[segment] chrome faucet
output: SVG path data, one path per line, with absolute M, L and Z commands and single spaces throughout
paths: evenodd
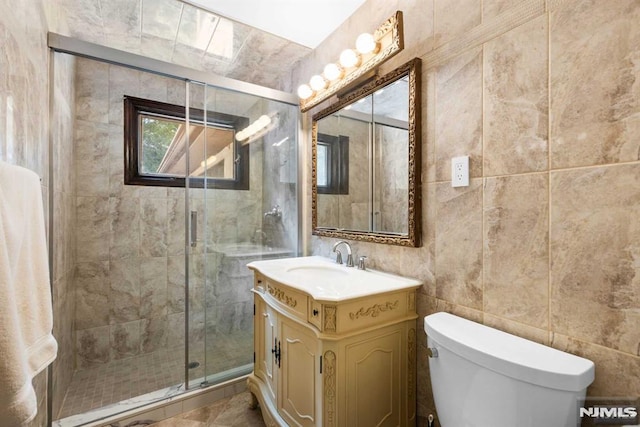
M 340 240 L 333 245 L 332 252 L 336 253 L 336 263 L 342 264 L 342 254 L 339 249 L 337 249 L 339 245 L 344 244 L 346 248 L 347 252 L 347 256 L 346 267 L 353 267 L 354 265 L 351 248 L 349 244 L 345 241 Z

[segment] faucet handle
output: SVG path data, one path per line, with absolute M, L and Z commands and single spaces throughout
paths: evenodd
M 336 249 L 336 250 L 333 251 L 336 252 L 336 263 L 339 264 L 343 264 L 341 251 Z
M 346 266 L 349 267 L 354 267 L 354 263 L 352 254 L 350 253 L 348 253 L 347 257 Z
M 367 257 L 368 256 L 360 256 L 358 262 L 358 269 L 362 270 L 366 270 L 365 261 Z

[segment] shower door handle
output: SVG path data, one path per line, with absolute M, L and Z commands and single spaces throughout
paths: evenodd
M 190 246 L 192 247 L 196 247 L 197 245 L 197 211 L 191 211 L 190 214 Z

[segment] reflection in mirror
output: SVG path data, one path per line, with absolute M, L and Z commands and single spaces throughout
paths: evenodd
M 314 116 L 313 127 L 314 182 L 313 201 L 313 234 L 410 246 L 419 246 L 419 194 L 417 190 L 419 174 L 420 147 L 419 122 L 420 118 L 419 81 L 419 60 L 415 59 L 374 82 L 366 85 L 360 90 Z M 334 189 L 336 181 L 343 185 L 339 190 Z
M 249 153 L 248 144 L 242 143 L 238 136 L 248 123 L 246 118 L 208 111 L 189 109 L 188 132 L 185 107 L 130 97 L 125 97 L 124 103 L 125 117 L 125 183 L 139 185 L 172 186 L 185 186 L 185 177 L 189 177 L 191 186 L 212 188 L 249 189 Z M 189 150 L 189 170 L 187 171 L 187 151 L 184 145 L 188 142 Z
M 373 215 L 372 230 L 381 232 L 398 233 L 404 235 L 408 234 L 408 216 L 405 211 L 408 204 L 408 186 L 409 182 L 408 171 L 409 124 L 408 77 L 404 77 L 373 93 L 375 109 L 373 116 L 372 160 L 373 168 Z
M 337 136 L 319 133 L 317 144 L 318 159 L 317 164 L 317 180 L 318 192 L 324 194 L 348 194 L 349 188 L 349 138 L 343 135 Z

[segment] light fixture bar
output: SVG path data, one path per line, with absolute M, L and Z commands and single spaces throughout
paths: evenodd
M 336 64 L 330 64 L 324 69 L 331 69 L 330 73 L 325 72 L 324 76 L 318 75 L 314 76 L 309 84 L 302 84 L 298 90 L 301 111 L 305 112 L 312 108 L 355 81 L 359 78 L 395 55 L 404 48 L 403 27 L 403 18 L 402 11 L 396 11 L 396 13 L 384 22 L 372 35 L 364 34 L 358 37 L 355 49 L 346 49 L 340 56 L 340 61 L 336 61 Z

